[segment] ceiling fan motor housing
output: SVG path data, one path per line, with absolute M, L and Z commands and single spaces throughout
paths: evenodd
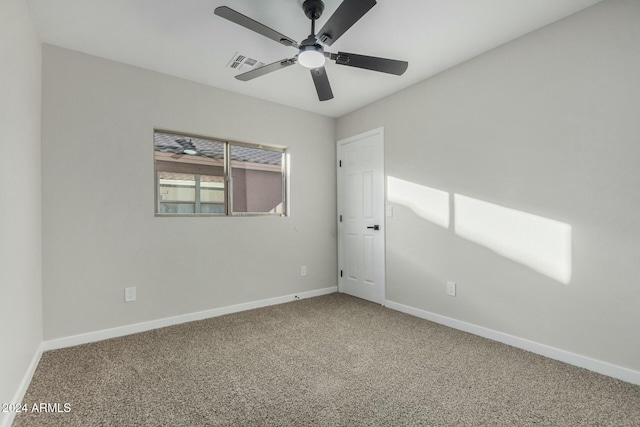
M 303 4 L 303 9 L 306 16 L 310 19 L 315 20 L 320 18 L 324 10 L 324 4 L 322 0 L 305 0 Z

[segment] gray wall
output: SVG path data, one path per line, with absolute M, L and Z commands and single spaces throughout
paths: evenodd
M 43 256 L 45 340 L 327 287 L 336 286 L 335 161 L 335 120 L 57 47 L 43 46 Z M 153 131 L 154 127 L 220 138 L 288 147 L 291 158 L 291 216 L 286 218 L 154 218 Z M 138 302 L 124 304 L 124 287 L 137 286 Z M 308 265 L 308 277 L 299 277 L 301 264 Z
M 435 189 L 448 194 L 449 227 L 437 226 L 423 210 L 437 209 L 438 196 L 424 206 L 395 197 L 394 218 L 387 218 L 387 299 L 636 370 L 640 370 L 640 262 L 640 190 L 640 49 L 640 1 L 607 1 L 505 45 L 338 120 L 337 135 L 339 140 L 380 126 L 385 127 L 386 175 L 409 183 L 404 187 L 423 190 L 422 200 L 429 200 Z M 544 232 L 556 233 L 558 222 L 571 228 L 570 276 L 557 275 L 531 261 L 559 248 Z M 460 202 L 460 195 L 495 205 L 498 222 Z M 458 282 L 458 297 L 446 296 L 446 281 Z M 520 234 L 530 221 L 540 233 L 523 239 Z M 487 238 L 515 244 L 509 251 L 488 242 Z M 465 232 L 474 223 L 479 240 Z M 503 220 L 514 216 L 518 218 L 513 229 Z
M 0 129 L 2 153 L 0 157 L 0 324 L 2 328 L 0 351 L 0 403 L 10 403 L 42 340 L 41 223 L 40 115 L 41 101 L 41 45 L 33 26 L 26 3 L 22 0 L 0 1 Z M 0 414 L 1 425 L 8 414 Z

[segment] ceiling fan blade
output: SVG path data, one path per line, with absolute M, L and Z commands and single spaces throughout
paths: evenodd
M 402 75 L 408 67 L 408 62 L 376 57 L 341 52 L 336 55 L 331 53 L 331 59 L 335 60 L 337 64 L 366 69 L 381 72 L 397 75 Z
M 296 58 L 292 58 L 290 59 L 286 59 L 269 64 L 261 67 L 235 76 L 236 79 L 243 81 L 248 81 L 253 79 L 264 75 L 287 67 L 292 65 L 296 63 Z
M 284 45 L 287 46 L 299 47 L 298 43 L 292 39 L 258 22 L 226 6 L 220 6 L 215 9 L 214 13 L 219 16 L 246 28 Z
M 330 46 L 373 7 L 378 3 L 374 0 L 344 0 L 318 33 L 318 39 L 323 43 Z
M 319 67 L 321 68 L 311 69 L 310 71 L 315 85 L 319 100 L 324 101 L 332 99 L 333 95 L 326 71 L 324 67 Z

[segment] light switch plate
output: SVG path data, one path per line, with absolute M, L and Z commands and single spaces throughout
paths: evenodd
M 131 302 L 136 301 L 136 287 L 129 287 L 125 288 L 125 302 Z

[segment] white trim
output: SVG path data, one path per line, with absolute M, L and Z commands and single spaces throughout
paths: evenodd
M 569 364 L 634 384 L 640 385 L 640 372 L 598 360 L 515 336 L 473 324 L 448 317 L 387 300 L 386 307 L 459 330 L 483 337 Z
M 29 385 L 32 379 L 44 351 L 43 346 L 42 342 L 36 350 L 28 367 L 11 401 L 6 403 L 21 403 L 23 400 Z M 15 412 L 6 412 L 0 422 L 0 427 L 9 427 L 13 422 L 17 413 Z
M 150 321 L 128 325 L 71 336 L 45 341 L 42 344 L 42 350 L 45 351 L 74 346 L 142 332 L 160 328 L 224 315 L 294 301 L 300 299 L 304 299 L 333 293 L 337 292 L 337 286 L 294 294 L 218 308 Z

